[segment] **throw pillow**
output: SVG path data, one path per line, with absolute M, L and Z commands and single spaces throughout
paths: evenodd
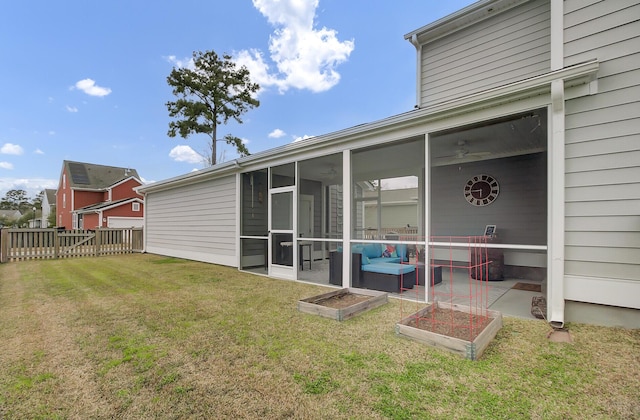
M 398 257 L 395 246 L 391 245 L 386 245 L 383 251 L 383 252 L 382 256 L 388 258 L 394 258 Z

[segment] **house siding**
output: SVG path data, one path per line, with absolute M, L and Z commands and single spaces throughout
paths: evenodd
M 328 189 L 329 200 L 330 204 L 327 219 L 327 232 L 330 237 L 342 236 L 343 232 L 343 199 L 342 188 L 341 184 L 336 186 L 330 186 Z
M 51 193 L 51 190 L 45 190 L 45 191 L 41 205 L 42 214 L 41 215 L 41 221 L 42 219 L 41 227 L 45 228 L 49 227 L 48 219 L 50 215 L 55 209 L 56 202 L 55 201 L 55 193 Z M 49 200 L 50 196 L 53 196 L 54 200 Z
M 420 106 L 425 107 L 546 73 L 550 70 L 550 9 L 549 0 L 537 0 L 529 2 L 471 26 L 422 46 L 422 59 L 420 79 Z
M 147 208 L 146 217 L 146 252 L 232 266 L 237 264 L 235 255 L 236 243 L 236 190 L 235 175 L 178 187 L 168 190 L 148 193 L 145 200 Z
M 119 200 L 133 197 L 142 198 L 140 194 L 135 193 L 134 187 L 135 188 L 141 185 L 141 183 L 134 179 L 130 179 L 117 185 L 111 189 L 111 201 L 117 201 Z M 105 195 L 105 202 L 109 197 L 108 191 Z
M 566 171 L 565 218 L 566 222 L 565 247 L 565 275 L 581 278 L 595 278 L 640 281 L 640 190 L 640 107 L 640 4 L 635 0 L 600 1 L 566 0 L 565 4 L 564 33 L 564 66 L 570 66 L 596 57 L 600 62 L 598 94 L 566 101 Z
M 95 229 L 100 227 L 100 224 L 99 215 L 95 213 L 93 214 L 86 214 L 82 215 L 82 228 L 85 229 Z
M 102 192 L 85 191 L 79 190 L 72 190 L 73 196 L 73 210 L 77 210 L 103 201 L 103 197 L 104 193 Z
M 60 178 L 56 196 L 56 226 L 61 227 L 66 227 L 71 228 L 72 219 L 71 218 L 71 190 L 69 185 L 66 181 L 67 176 L 65 168 L 63 169 Z
M 126 203 L 122 205 L 105 211 L 104 211 L 102 215 L 103 221 L 101 221 L 101 227 L 108 227 L 108 221 L 109 217 L 132 218 L 138 218 L 142 219 L 144 212 L 144 204 L 140 202 L 139 206 L 140 210 L 138 211 L 132 211 L 132 203 Z
M 300 190 L 300 194 L 309 195 L 313 197 L 313 232 L 314 236 L 320 236 L 322 231 L 322 184 L 317 182 L 306 180 L 301 180 Z M 320 243 L 313 243 L 314 250 L 322 250 L 322 244 Z
M 527 155 L 431 168 L 431 216 L 432 236 L 457 236 L 482 235 L 486 225 L 493 224 L 497 225 L 496 233 L 499 243 L 534 246 L 547 246 L 547 214 L 546 181 L 547 163 L 546 152 Z M 500 185 L 500 191 L 496 200 L 489 205 L 481 207 L 472 206 L 465 201 L 462 187 L 471 176 L 487 173 L 497 179 Z M 539 251 L 504 250 L 505 264 L 515 266 L 543 267 L 547 265 Z M 468 250 L 456 254 L 455 259 L 468 262 Z M 435 254 L 439 258 L 445 258 L 449 250 Z

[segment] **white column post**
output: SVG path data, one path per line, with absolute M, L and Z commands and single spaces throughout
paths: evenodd
M 429 244 L 431 234 L 430 225 L 430 158 L 429 135 L 426 133 L 424 140 L 425 149 L 424 162 L 424 180 L 421 186 L 422 198 L 423 198 L 422 202 L 424 206 L 424 220 L 422 221 L 423 227 L 422 232 L 424 232 L 425 250 L 425 264 L 424 268 L 425 272 L 425 302 L 428 302 L 431 279 L 431 271 L 430 267 L 431 255 Z
M 342 286 L 346 288 L 350 286 L 351 282 L 351 247 L 350 242 L 352 235 L 352 205 L 353 201 L 352 192 L 351 159 L 351 154 L 350 150 L 344 150 L 343 153 L 343 208 L 343 262 L 342 266 L 343 270 L 342 275 Z

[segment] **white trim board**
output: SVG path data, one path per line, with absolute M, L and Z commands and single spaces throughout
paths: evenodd
M 640 281 L 627 280 L 623 279 L 612 279 L 593 277 L 584 277 L 564 275 L 564 298 L 568 300 L 608 305 L 638 309 L 640 309 Z
M 237 264 L 236 263 L 237 259 L 235 255 L 217 255 L 209 253 L 180 250 L 155 246 L 148 246 L 145 252 L 155 254 L 203 262 L 227 266 L 237 268 Z

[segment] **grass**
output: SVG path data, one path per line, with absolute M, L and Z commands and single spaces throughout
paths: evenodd
M 0 264 L 0 418 L 64 419 L 69 418 L 307 418 L 330 419 L 499 418 L 640 418 L 640 331 L 569 324 L 573 344 L 550 343 L 546 338 L 549 328 L 544 322 L 505 318 L 504 325 L 481 359 L 475 362 L 394 335 L 394 324 L 402 316 L 398 300 L 344 322 L 298 313 L 296 301 L 328 291 L 324 287 L 247 275 L 230 268 L 150 255 L 123 256 Z

